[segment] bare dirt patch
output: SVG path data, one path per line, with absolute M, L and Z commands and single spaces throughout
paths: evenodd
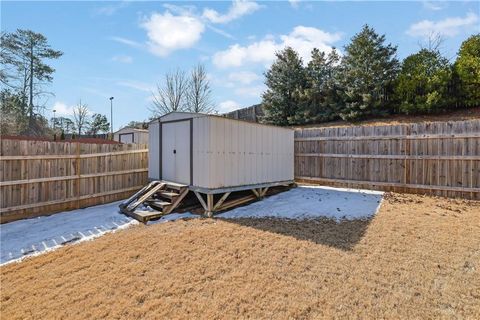
M 228 318 L 299 318 L 303 319 L 330 318 L 459 318 L 480 319 L 480 202 L 453 200 L 423 196 L 389 194 L 374 219 L 339 222 L 330 220 L 298 221 L 267 219 L 245 219 L 233 220 L 195 219 L 148 226 L 140 226 L 105 236 L 95 241 L 66 247 L 54 252 L 1 268 L 1 319 L 37 319 L 120 318 L 124 319 L 193 318 L 221 319 Z

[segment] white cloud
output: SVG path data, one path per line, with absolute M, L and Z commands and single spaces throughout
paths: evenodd
M 207 27 L 214 32 L 230 39 L 234 39 L 234 36 L 225 31 L 209 25 L 208 23 L 227 23 L 257 10 L 262 7 L 254 1 L 238 0 L 234 0 L 227 13 L 223 15 L 212 9 L 206 8 L 201 16 L 197 13 L 196 6 L 164 4 L 163 7 L 167 10 L 163 13 L 158 13 L 154 12 L 144 18 L 140 25 L 147 33 L 148 41 L 143 43 L 121 37 L 111 37 L 110 39 L 123 44 L 136 48 L 147 49 L 152 53 L 159 56 L 164 57 L 176 50 L 191 48 L 200 40 L 202 35 Z M 105 8 L 106 13 L 110 12 L 111 8 Z
M 54 109 L 55 111 L 57 116 L 73 116 L 73 112 L 74 106 L 67 106 L 65 103 L 56 101 L 52 108 L 52 113 Z
M 235 44 L 231 46 L 226 50 L 215 53 L 213 57 L 213 62 L 216 66 L 221 68 L 234 67 L 239 67 L 249 62 L 258 63 L 268 63 L 272 61 L 275 53 L 280 46 L 272 40 L 261 40 L 263 41 L 255 42 L 247 46 L 242 46 L 238 44 Z
M 131 63 L 133 62 L 133 58 L 131 56 L 125 55 L 117 55 L 112 57 L 112 61 L 123 63 Z
M 243 87 L 239 87 L 234 90 L 235 94 L 239 95 L 237 96 L 245 97 L 245 96 L 257 98 L 260 100 L 263 93 L 266 89 L 266 85 L 255 85 L 257 86 Z
M 459 33 L 471 30 L 478 29 L 479 16 L 474 13 L 470 12 L 464 18 L 460 17 L 452 17 L 441 20 L 436 22 L 429 20 L 424 20 L 411 25 L 409 29 L 405 32 L 410 36 L 427 38 L 434 34 L 438 34 L 442 36 L 449 37 L 453 37 L 459 34 Z
M 221 35 L 225 37 L 226 38 L 231 39 L 235 39 L 235 37 L 229 33 L 223 30 L 217 28 L 210 25 L 207 25 L 208 28 L 216 33 Z
M 190 48 L 198 42 L 205 28 L 204 24 L 196 17 L 189 15 L 180 15 L 174 16 L 168 11 L 163 14 L 154 13 L 140 25 L 147 31 L 148 40 L 149 38 L 148 45 L 150 51 L 155 54 L 163 57 L 169 54 L 173 51 L 180 49 Z
M 288 0 L 290 4 L 293 8 L 298 8 L 299 6 L 299 4 L 301 0 Z
M 117 84 L 118 85 L 134 89 L 141 91 L 148 92 L 150 93 L 154 91 L 155 87 L 153 85 L 143 82 L 132 80 L 124 80 L 122 81 L 118 81 Z
M 240 108 L 240 105 L 236 102 L 232 100 L 227 100 L 220 103 L 219 102 L 218 109 L 219 113 L 226 113 Z
M 448 5 L 449 4 L 445 1 L 422 1 L 423 7 L 428 10 L 434 11 L 438 11 L 443 9 L 447 7 Z
M 231 82 L 232 81 L 247 85 L 261 78 L 255 73 L 248 71 L 241 71 L 237 72 L 229 73 L 228 78 Z
M 190 16 L 195 14 L 196 10 L 196 6 L 192 5 L 179 5 L 167 4 L 163 4 L 163 7 L 172 12 L 175 14 L 182 16 L 186 15 Z
M 316 47 L 321 51 L 330 52 L 332 48 L 331 44 L 341 39 L 341 33 L 330 33 L 313 27 L 297 26 L 289 34 L 278 37 L 269 36 L 260 41 L 254 42 L 246 46 L 235 44 L 231 46 L 226 50 L 215 53 L 213 57 L 213 62 L 218 68 L 239 67 L 249 63 L 263 63 L 268 65 L 275 59 L 275 52 L 282 50 L 287 46 L 294 48 L 305 61 L 309 61 L 311 50 Z
M 221 14 L 217 11 L 213 9 L 208 8 L 204 9 L 203 13 L 203 17 L 213 23 L 227 23 L 237 19 L 245 15 L 252 13 L 262 7 L 259 4 L 253 1 L 239 0 L 234 0 L 232 4 L 227 13 Z
M 103 6 L 96 9 L 95 12 L 98 15 L 103 15 L 110 16 L 114 14 L 119 10 L 128 6 L 131 3 L 128 1 L 121 1 L 116 3 Z
M 132 40 L 121 37 L 111 37 L 110 39 L 117 42 L 124 44 L 125 44 L 132 47 L 139 48 L 143 47 L 143 44 L 140 43 Z

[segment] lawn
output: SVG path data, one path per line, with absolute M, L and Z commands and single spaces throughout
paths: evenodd
M 480 319 L 480 202 L 409 195 L 387 194 L 377 214 L 372 219 L 343 220 L 339 222 L 330 219 L 298 220 L 263 218 L 181 220 L 147 226 L 139 225 L 80 244 L 66 246 L 52 252 L 1 267 L 1 319 L 51 319 L 120 318 L 124 319 L 191 318 L 219 319 L 230 318 L 308 318 L 457 318 Z

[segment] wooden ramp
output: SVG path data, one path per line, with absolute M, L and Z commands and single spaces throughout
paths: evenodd
M 153 181 L 119 205 L 121 212 L 134 218 L 141 222 L 145 223 L 150 220 L 169 214 L 177 207 L 188 193 L 189 191 L 188 186 L 180 184 L 164 181 Z M 148 206 L 154 210 L 143 210 L 139 208 L 142 204 Z

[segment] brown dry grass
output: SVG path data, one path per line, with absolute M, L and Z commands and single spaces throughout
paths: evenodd
M 249 219 L 233 221 L 202 219 L 174 222 L 146 227 L 141 226 L 105 236 L 95 241 L 66 247 L 54 252 L 1 268 L 1 319 L 91 319 L 218 318 L 364 318 L 457 318 L 480 319 L 480 202 L 451 200 L 421 196 L 391 194 L 387 198 L 377 216 L 371 220 L 336 223 L 328 220 L 306 221 L 283 221 L 267 219 Z

